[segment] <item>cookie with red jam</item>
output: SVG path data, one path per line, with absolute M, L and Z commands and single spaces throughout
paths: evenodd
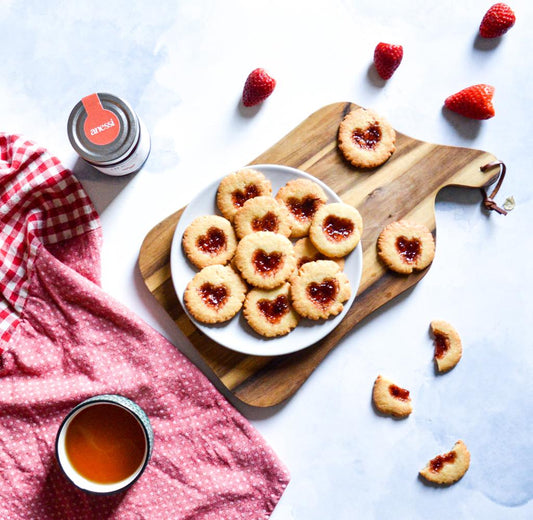
M 312 219 L 319 208 L 323 205 L 327 203 L 327 196 L 321 186 L 309 179 L 299 178 L 288 182 L 278 190 L 275 198 L 278 202 L 286 207 L 290 216 L 292 238 L 300 238 L 308 234 Z
M 438 455 L 429 461 L 424 468 L 420 471 L 420 475 L 432 483 L 444 485 L 449 485 L 454 483 L 461 479 L 469 468 L 470 462 L 470 454 L 464 442 L 459 439 L 450 452 L 444 454 Z
M 321 206 L 314 216 L 309 231 L 309 238 L 318 251 L 328 257 L 335 258 L 346 256 L 357 246 L 360 241 L 363 228 L 363 223 L 361 215 L 353 206 L 343 203 L 332 203 Z
M 270 181 L 259 171 L 249 168 L 244 168 L 228 175 L 222 179 L 217 190 L 216 201 L 217 207 L 225 218 L 232 222 L 237 211 L 240 210 L 246 201 L 255 197 L 268 195 L 272 195 L 272 187 Z
M 289 277 L 295 268 L 296 262 L 292 243 L 288 238 L 282 235 L 268 231 L 262 231 L 245 235 L 238 244 L 235 256 L 235 265 L 245 280 L 252 286 L 267 289 L 271 289 L 282 285 Z
M 262 336 L 267 337 L 275 337 L 282 336 L 287 334 L 296 327 L 299 321 L 299 316 L 292 307 L 289 294 L 290 286 L 287 282 L 277 288 L 268 290 L 255 288 L 248 293 L 245 299 L 243 310 L 243 314 L 250 327 L 256 332 Z
M 196 274 L 187 286 L 184 295 L 184 301 L 187 309 L 194 318 L 201 322 L 210 324 L 224 322 L 230 319 L 238 313 L 242 307 L 247 290 L 247 286 L 231 266 L 211 265 L 204 268 Z
M 233 222 L 237 236 L 240 239 L 248 234 L 261 231 L 269 231 L 289 237 L 291 233 L 291 228 L 289 212 L 286 207 L 278 203 L 273 197 L 267 196 L 259 196 L 248 200 L 244 203 L 241 209 L 235 214 Z
M 459 335 L 452 325 L 445 321 L 441 320 L 432 320 L 430 327 L 434 340 L 434 358 L 438 372 L 447 372 L 456 366 L 462 357 L 462 343 Z
M 415 271 L 421 271 L 430 265 L 434 258 L 435 252 L 435 242 L 432 234 L 429 229 L 423 225 L 403 220 L 389 223 L 378 236 L 377 249 L 378 256 L 385 265 L 390 269 L 401 274 L 409 274 Z
M 184 231 L 182 239 L 182 246 L 187 257 L 194 265 L 200 269 L 209 265 L 219 264 L 224 265 L 230 261 L 236 251 L 237 241 L 235 233 L 231 224 L 226 218 L 216 215 L 204 215 L 194 219 Z
M 319 260 L 306 263 L 290 278 L 292 304 L 295 310 L 303 317 L 314 320 L 325 319 L 339 314 L 344 309 L 344 304 L 351 297 L 351 290 L 349 279 L 336 262 L 329 260 Z
M 394 153 L 396 136 L 395 131 L 385 118 L 370 109 L 358 108 L 347 114 L 339 125 L 338 138 L 338 146 L 347 161 L 357 168 L 373 168 L 381 165 Z
M 413 411 L 412 402 L 409 391 L 400 387 L 391 381 L 379 375 L 374 382 L 372 397 L 375 408 L 382 413 L 398 417 L 407 417 Z

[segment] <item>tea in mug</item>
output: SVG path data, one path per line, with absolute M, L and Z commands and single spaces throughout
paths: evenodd
M 110 484 L 124 480 L 136 472 L 143 462 L 146 450 L 146 439 L 142 427 L 133 415 L 128 410 L 116 405 L 104 403 L 89 406 L 82 410 L 73 418 L 68 426 L 65 436 L 65 449 L 67 457 L 74 470 L 85 479 L 101 484 Z

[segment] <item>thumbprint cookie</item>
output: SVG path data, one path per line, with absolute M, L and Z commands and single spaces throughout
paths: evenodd
M 275 199 L 287 208 L 289 212 L 291 224 L 291 238 L 299 238 L 308 234 L 311 221 L 317 210 L 327 202 L 327 197 L 322 187 L 309 179 L 299 178 L 288 182 L 278 190 Z
M 206 323 L 217 323 L 229 320 L 241 309 L 247 289 L 246 285 L 232 267 L 219 265 L 206 266 L 194 276 L 187 286 L 184 295 L 184 302 L 191 315 L 197 320 Z
M 223 216 L 232 222 L 237 211 L 242 208 L 246 201 L 255 197 L 272 194 L 272 187 L 270 182 L 261 172 L 249 168 L 245 168 L 232 173 L 222 179 L 217 190 L 216 203 Z
M 356 247 L 360 240 L 363 226 L 363 222 L 360 214 L 354 207 L 344 203 L 332 203 L 321 206 L 314 216 L 309 231 L 309 237 L 314 246 L 323 254 L 328 257 L 342 257 L 348 254 Z
M 247 200 L 234 216 L 234 223 L 236 234 L 239 239 L 250 233 L 261 231 L 269 231 L 289 237 L 291 233 L 290 217 L 287 208 L 276 201 L 273 197 L 267 196 L 260 196 Z
M 195 218 L 184 231 L 182 239 L 182 243 L 184 251 L 187 257 L 194 265 L 200 269 L 208 265 L 219 264 L 224 265 L 230 261 L 234 254 L 237 246 L 237 240 L 231 223 L 226 219 L 220 216 L 214 215 L 206 215 Z
M 395 151 L 395 131 L 386 119 L 369 109 L 359 108 L 347 114 L 340 124 L 338 135 L 338 145 L 345 158 L 354 166 L 362 168 L 374 168 L 384 163 Z
M 451 451 L 445 454 L 438 455 L 427 463 L 427 465 L 419 472 L 423 477 L 429 481 L 438 484 L 447 485 L 452 484 L 461 479 L 469 468 L 470 462 L 470 454 L 466 446 L 463 441 L 458 440 Z
M 431 331 L 434 338 L 434 359 L 439 372 L 445 372 L 450 370 L 456 366 L 462 356 L 462 344 L 460 336 L 454 328 L 448 323 L 442 320 L 433 320 L 430 325 Z
M 318 260 L 332 260 L 336 262 L 342 270 L 345 262 L 344 258 L 328 258 L 319 251 L 316 248 L 308 237 L 304 237 L 294 242 L 294 251 L 296 258 L 296 268 L 298 269 L 306 263 Z
M 294 308 L 301 316 L 312 320 L 325 319 L 338 314 L 343 310 L 344 304 L 351 297 L 351 290 L 348 278 L 336 262 L 329 260 L 319 260 L 306 263 L 290 278 L 291 292 L 291 297 Z
M 412 403 L 409 391 L 396 385 L 396 384 L 380 375 L 379 374 L 374 383 L 372 396 L 375 407 L 382 413 L 392 415 L 396 417 L 406 417 L 412 413 Z
M 292 243 L 288 238 L 282 235 L 268 231 L 262 231 L 245 235 L 238 244 L 235 256 L 235 264 L 242 276 L 250 285 L 265 289 L 271 289 L 285 283 L 295 268 L 296 262 Z
M 389 269 L 402 274 L 409 274 L 415 271 L 420 271 L 430 265 L 434 258 L 435 252 L 435 242 L 431 232 L 425 226 L 403 220 L 392 222 L 383 229 L 378 238 L 377 247 L 378 256 Z
M 267 290 L 255 288 L 248 293 L 245 299 L 243 311 L 244 316 L 251 328 L 259 334 L 266 337 L 275 337 L 285 335 L 295 328 L 299 321 L 299 316 L 291 306 L 289 292 L 290 287 L 288 281 L 278 288 Z

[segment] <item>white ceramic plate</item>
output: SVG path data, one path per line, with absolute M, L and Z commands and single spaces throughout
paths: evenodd
M 198 271 L 187 259 L 182 247 L 182 235 L 187 226 L 198 216 L 212 214 L 221 214 L 216 206 L 216 194 L 221 178 L 208 186 L 195 197 L 184 210 L 178 223 L 172 240 L 170 263 L 172 281 L 179 300 L 186 313 L 199 329 L 214 341 L 232 350 L 251 355 L 279 355 L 291 353 L 307 347 L 322 339 L 339 324 L 351 306 L 357 292 L 362 272 L 362 247 L 360 243 L 355 250 L 346 257 L 344 269 L 350 281 L 352 295 L 341 313 L 333 318 L 317 321 L 302 319 L 297 327 L 287 335 L 275 338 L 265 338 L 255 333 L 248 325 L 240 311 L 232 320 L 219 324 L 209 325 L 199 322 L 192 317 L 184 304 L 183 295 L 188 283 Z M 326 185 L 316 178 L 302 171 L 290 167 L 275 165 L 253 165 L 250 167 L 263 173 L 271 182 L 274 196 L 288 181 L 299 178 L 307 178 L 319 184 L 324 190 L 330 202 L 339 202 L 340 198 Z

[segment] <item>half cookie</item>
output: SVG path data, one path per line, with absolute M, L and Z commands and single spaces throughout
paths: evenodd
M 412 403 L 409 391 L 396 385 L 396 384 L 378 374 L 373 387 L 373 401 L 376 407 L 380 412 L 398 417 L 405 417 L 412 413 Z
M 455 367 L 462 356 L 462 344 L 460 336 L 450 324 L 442 320 L 433 320 L 430 325 L 431 330 L 434 337 L 434 358 L 439 372 L 445 372 Z
M 465 444 L 460 440 L 455 443 L 452 450 L 445 454 L 439 455 L 429 461 L 425 467 L 419 473 L 430 482 L 446 485 L 452 484 L 462 478 L 468 469 L 470 464 L 470 454 Z

